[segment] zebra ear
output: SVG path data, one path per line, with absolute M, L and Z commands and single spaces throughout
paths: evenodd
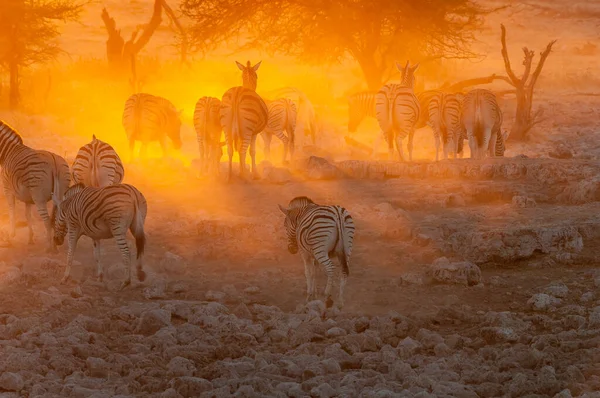
M 395 62 L 396 67 L 398 70 L 398 71 L 402 72 L 404 71 L 404 67 L 403 67 L 397 62 Z
M 237 66 L 238 66 L 238 68 L 242 71 L 244 70 L 244 66 L 237 61 L 235 61 Z
M 286 216 L 288 215 L 289 211 L 289 210 L 285 208 L 278 204 L 278 206 L 282 213 Z
M 417 64 L 413 66 L 410 69 L 413 71 L 411 72 L 415 72 L 418 68 L 420 64 L 421 63 L 417 63 Z
M 255 65 L 253 66 L 253 70 L 256 72 L 259 68 L 261 64 L 262 61 L 260 61 Z
M 96 137 L 94 133 L 93 136 L 92 140 L 95 141 L 96 139 Z

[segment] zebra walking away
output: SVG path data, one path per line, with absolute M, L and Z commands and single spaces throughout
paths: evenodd
M 134 158 L 135 141 L 141 141 L 140 157 L 145 158 L 148 143 L 158 141 L 163 152 L 163 157 L 167 156 L 167 137 L 171 139 L 174 148 L 177 150 L 181 149 L 182 143 L 180 135 L 181 123 L 180 117 L 182 110 L 178 111 L 170 101 L 164 98 L 145 93 L 138 93 L 130 96 L 127 100 L 125 104 L 122 122 L 128 138 L 131 162 Z
M 403 69 L 398 63 L 396 66 L 402 73 L 402 79 L 400 84 L 386 84 L 379 91 L 376 96 L 376 116 L 382 131 L 384 132 L 388 146 L 389 157 L 393 160 L 394 146 L 394 141 L 402 162 L 404 158 L 402 143 L 404 138 L 408 136 L 408 142 L 409 160 L 412 161 L 413 143 L 414 133 L 416 124 L 420 116 L 420 107 L 419 102 L 413 91 L 415 77 L 414 73 L 420 64 L 417 64 L 411 67 L 408 61 L 406 65 Z
M 77 184 L 69 188 L 61 205 L 58 212 L 55 225 L 55 244 L 62 245 L 67 235 L 68 241 L 67 263 L 64 276 L 61 283 L 66 283 L 70 277 L 70 271 L 78 240 L 83 235 L 90 237 L 93 241 L 94 249 L 94 256 L 97 271 L 96 276 L 100 282 L 103 278 L 103 271 L 100 261 L 100 241 L 114 237 L 119 248 L 126 268 L 127 277 L 121 286 L 121 290 L 131 283 L 131 258 L 126 236 L 129 229 L 136 240 L 136 262 L 137 276 L 140 281 L 144 281 L 146 275 L 143 269 L 142 257 L 146 241 L 144 230 L 144 225 L 147 212 L 147 202 L 142 193 L 133 186 L 126 184 L 111 185 L 102 188 L 86 187 L 82 184 Z
M 428 109 L 429 118 L 428 123 L 433 130 L 436 149 L 436 161 L 439 160 L 440 141 L 442 145 L 443 159 L 448 159 L 448 153 L 453 152 L 455 158 L 457 157 L 460 138 L 463 134 L 463 130 L 461 122 L 461 94 L 443 94 L 431 98 L 429 102 Z
M 231 181 L 232 173 L 232 162 L 234 150 L 238 152 L 240 164 L 240 177 L 244 177 L 245 171 L 245 160 L 246 152 L 249 146 L 252 165 L 252 173 L 254 178 L 258 178 L 255 159 L 256 151 L 256 136 L 266 127 L 268 115 L 268 110 L 266 104 L 256 92 L 246 88 L 238 86 L 230 89 L 226 91 L 222 98 L 220 112 L 220 124 L 225 133 L 228 150 L 229 164 L 228 180 Z
M 295 135 L 297 112 L 296 106 L 292 100 L 287 98 L 280 98 L 275 100 L 267 102 L 268 114 L 268 119 L 266 127 L 262 135 L 264 142 L 264 150 L 266 160 L 270 160 L 270 146 L 273 135 L 277 136 L 283 143 L 284 147 L 283 162 L 285 162 L 289 148 L 290 160 L 293 160 L 295 143 Z M 287 138 L 284 134 L 284 129 L 287 133 Z
M 15 203 L 18 200 L 25 203 L 25 214 L 29 231 L 29 244 L 34 244 L 34 237 L 32 225 L 31 206 L 35 205 L 41 218 L 44 222 L 47 234 L 48 251 L 55 253 L 56 249 L 52 240 L 52 230 L 55 214 L 70 184 L 70 175 L 68 163 L 60 156 L 47 151 L 36 150 L 24 145 L 21 136 L 11 127 L 0 119 L 0 162 L 3 190 L 8 203 L 10 234 L 11 239 L 16 236 Z M 53 203 L 51 215 L 48 214 L 47 203 L 51 199 Z
M 316 298 L 316 278 L 315 274 L 317 263 L 323 267 L 327 276 L 327 284 L 325 290 L 326 306 L 330 308 L 333 304 L 332 296 L 334 265 L 329 254 L 334 254 L 340 262 L 341 266 L 338 306 L 343 308 L 344 302 L 343 294 L 349 272 L 349 267 L 355 229 L 353 220 L 347 210 L 340 206 L 319 206 L 306 197 L 300 197 L 292 200 L 292 207 L 286 208 L 279 205 L 280 210 L 286 217 L 284 223 L 288 240 L 288 251 L 292 254 L 296 254 L 300 250 L 304 265 L 307 284 L 307 302 Z
M 486 158 L 486 150 L 490 156 L 495 156 L 496 152 L 496 144 L 498 139 L 498 135 L 502 135 L 501 131 L 502 121 L 502 113 L 494 93 L 485 89 L 475 89 L 467 93 L 463 101 L 461 112 L 461 121 L 465 130 L 471 151 L 471 158 L 480 159 Z
M 124 177 L 124 170 L 122 162 L 117 153 L 112 146 L 98 139 L 93 135 L 91 142 L 81 147 L 77 154 L 72 167 L 72 179 L 75 184 L 82 183 L 86 186 L 102 187 L 121 183 Z
M 205 96 L 199 99 L 195 107 L 193 120 L 199 148 L 200 155 L 201 173 L 218 173 L 218 169 L 222 153 L 220 142 L 222 129 L 220 123 L 220 111 L 221 101 L 217 98 Z

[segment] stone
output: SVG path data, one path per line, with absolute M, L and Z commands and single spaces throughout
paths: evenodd
M 342 328 L 338 327 L 335 327 L 328 329 L 326 333 L 326 336 L 332 338 L 344 336 L 347 334 L 346 330 Z
M 177 274 L 185 272 L 185 263 L 182 257 L 178 255 L 171 252 L 165 252 L 162 258 L 159 263 L 159 267 L 161 271 L 167 274 Z
M 205 294 L 205 296 L 206 300 L 211 301 L 222 302 L 225 298 L 225 293 L 223 292 L 208 290 Z
M 600 306 L 595 306 L 592 310 L 589 316 L 588 322 L 588 327 L 591 328 L 600 328 Z
M 79 298 L 83 297 L 83 293 L 80 285 L 77 285 L 71 289 L 70 293 L 71 297 L 75 298 Z
M 535 199 L 524 196 L 518 196 L 518 195 L 512 197 L 512 203 L 513 207 L 520 208 L 532 208 L 537 206 Z
M 550 150 L 548 154 L 551 158 L 564 159 L 569 159 L 573 158 L 573 153 L 572 149 L 568 147 L 565 143 L 561 142 L 560 142 L 551 150 Z
M 143 313 L 140 318 L 135 331 L 136 333 L 146 335 L 151 335 L 155 333 L 165 326 L 171 326 L 171 312 L 166 310 L 158 309 L 154 310 L 150 310 Z
M 408 273 L 401 275 L 398 282 L 399 285 L 422 285 L 425 283 L 423 274 L 418 273 Z
M 244 289 L 244 293 L 248 295 L 254 295 L 260 293 L 260 288 L 256 286 L 251 286 Z
M 161 299 L 166 297 L 166 291 L 167 285 L 166 281 L 162 279 L 154 280 L 150 287 L 144 288 L 142 293 L 145 298 L 149 300 L 156 299 Z
M 178 356 L 176 356 L 170 360 L 167 366 L 167 372 L 170 377 L 192 376 L 196 370 L 194 363 L 188 359 Z
M 434 263 L 428 268 L 428 273 L 435 282 L 446 284 L 459 284 L 467 286 L 473 286 L 482 283 L 481 269 L 478 266 L 470 262 L 464 261 L 466 262 L 447 263 L 441 262 Z
M 14 283 L 19 280 L 22 276 L 22 272 L 20 268 L 14 266 L 10 267 L 6 267 L 5 262 L 0 262 L 0 269 L 4 270 L 0 276 L 0 283 L 6 284 L 10 284 Z
M 11 391 L 21 391 L 24 387 L 24 382 L 22 377 L 17 373 L 8 372 L 4 372 L 0 377 L 0 390 Z
M 561 283 L 557 283 L 549 286 L 544 290 L 544 293 L 559 298 L 566 298 L 569 292 L 569 289 L 565 284 Z
M 213 390 L 213 386 L 211 382 L 205 379 L 201 378 L 188 376 L 183 376 L 185 377 L 180 377 L 173 380 L 172 383 L 173 388 L 175 388 L 177 392 L 185 398 L 198 397 L 205 392 Z
M 108 373 L 110 369 L 110 365 L 104 359 L 100 358 L 92 357 L 88 357 L 86 360 L 86 366 L 88 370 L 91 377 L 100 378 L 108 378 Z
M 544 293 L 539 293 L 541 294 L 536 294 L 529 299 L 527 303 L 528 307 L 534 310 L 543 312 L 548 311 L 552 308 L 557 306 L 561 304 L 561 300 L 557 298 Z

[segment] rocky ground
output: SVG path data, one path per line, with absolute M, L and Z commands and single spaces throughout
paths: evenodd
M 125 275 L 114 242 L 104 244 L 105 283 L 95 282 L 91 242 L 81 238 L 71 285 L 60 285 L 65 259 L 64 249 L 57 255 L 44 255 L 42 246 L 26 246 L 26 229 L 21 229 L 12 245 L 2 235 L 0 310 L 0 396 L 59 397 L 147 396 L 152 397 L 307 397 L 600 397 L 600 273 L 597 269 L 599 165 L 587 160 L 515 157 L 478 162 L 467 160 L 405 164 L 357 161 L 329 162 L 318 157 L 298 162 L 294 174 L 279 168 L 261 167 L 262 181 L 227 185 L 194 179 L 195 171 L 163 167 L 164 175 L 147 175 L 140 164 L 127 167 L 128 182 L 134 183 L 147 197 L 150 211 L 146 224 L 149 242 L 145 263 L 149 278 L 130 289 L 117 291 Z M 304 304 L 305 280 L 300 258 L 287 253 L 282 217 L 276 206 L 304 193 L 318 203 L 342 203 L 353 215 L 357 228 L 344 309 L 326 309 L 320 300 Z M 7 222 L 5 201 L 0 201 L 2 223 Z M 40 223 L 36 225 L 37 242 L 44 242 Z M 322 274 L 317 286 L 325 287 Z

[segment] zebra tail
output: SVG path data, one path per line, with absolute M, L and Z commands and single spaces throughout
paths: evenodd
M 340 215 L 339 226 L 339 242 L 341 243 L 342 255 L 339 259 L 342 267 L 342 272 L 346 277 L 349 276 L 349 257 L 348 253 L 349 249 L 346 245 L 347 232 L 345 228 L 344 215 L 342 211 Z

